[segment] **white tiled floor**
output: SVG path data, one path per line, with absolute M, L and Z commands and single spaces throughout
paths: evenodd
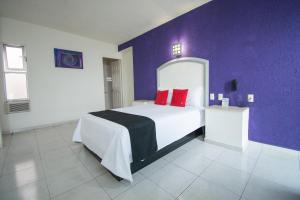
M 195 139 L 134 174 L 134 182 L 131 184 L 125 181 L 118 182 L 100 165 L 98 160 L 80 144 L 75 144 L 70 140 L 76 123 L 69 123 L 63 125 L 10 135 L 4 135 L 4 148 L 0 150 L 0 200 L 11 199 L 60 199 L 88 199 L 107 200 L 111 199 L 126 200 L 158 200 L 163 199 L 194 200 L 220 200 L 278 200 L 300 200 L 300 156 L 299 152 L 262 144 L 251 142 L 246 152 L 242 153 L 205 143 L 199 138 Z

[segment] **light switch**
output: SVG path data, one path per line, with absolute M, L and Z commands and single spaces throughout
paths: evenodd
M 249 102 L 253 103 L 254 101 L 254 94 L 248 94 L 248 102 Z
M 214 93 L 210 93 L 210 100 L 214 100 L 215 98 L 215 97 Z
M 220 102 L 223 98 L 223 94 L 219 93 L 218 95 L 218 99 Z

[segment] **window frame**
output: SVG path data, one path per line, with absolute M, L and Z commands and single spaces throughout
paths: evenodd
M 26 59 L 25 46 L 23 45 L 17 45 L 7 44 L 3 44 L 3 55 L 4 67 L 4 71 L 14 71 L 27 72 L 27 64 Z M 9 68 L 7 56 L 6 47 L 21 48 L 22 50 L 22 59 L 23 67 L 22 69 L 14 68 Z
M 2 51 L 2 66 L 3 64 L 1 71 L 2 71 L 3 83 L 4 88 L 3 88 L 5 100 L 5 102 L 29 102 L 30 98 L 29 96 L 28 81 L 28 76 L 27 59 L 26 54 L 25 45 L 19 45 L 2 43 L 1 45 Z M 8 99 L 6 83 L 6 74 L 25 74 L 26 80 L 26 88 L 27 98 L 13 99 Z M 9 68 L 8 65 L 6 49 L 6 47 L 13 47 L 22 48 L 23 64 L 23 68 L 21 69 L 13 68 Z

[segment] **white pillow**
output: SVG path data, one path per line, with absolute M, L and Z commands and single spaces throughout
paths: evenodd
M 203 87 L 199 86 L 200 87 L 197 87 L 189 89 L 187 99 L 186 105 L 192 106 L 200 108 L 204 106 L 204 91 Z

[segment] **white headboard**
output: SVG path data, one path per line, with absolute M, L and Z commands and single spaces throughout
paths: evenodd
M 203 87 L 204 91 L 204 106 L 208 106 L 209 102 L 209 61 L 204 59 L 192 57 L 185 57 L 181 58 L 178 58 L 165 63 L 158 68 L 157 69 L 157 88 L 194 88 L 199 86 Z

